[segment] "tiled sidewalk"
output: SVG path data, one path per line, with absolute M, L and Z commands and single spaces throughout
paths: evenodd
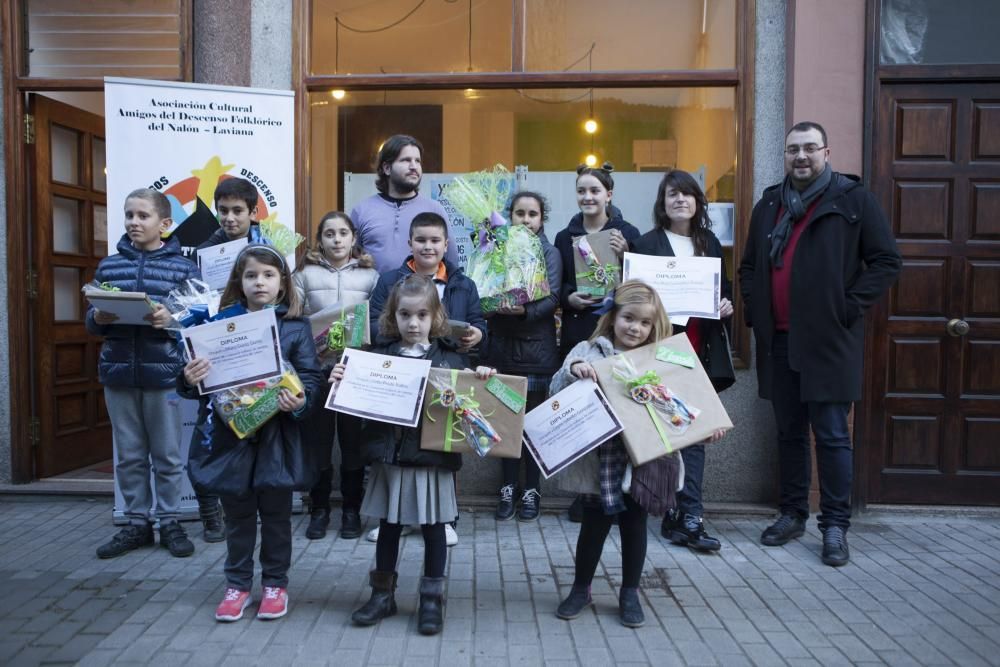
M 459 524 L 460 544 L 450 550 L 447 616 L 443 635 L 428 638 L 417 635 L 413 615 L 423 550 L 419 534 L 405 538 L 400 571 L 399 614 L 372 629 L 351 627 L 348 616 L 368 596 L 367 577 L 375 546 L 363 540 L 305 540 L 303 516 L 295 516 L 290 615 L 278 621 L 258 622 L 251 614 L 237 624 L 216 624 L 212 612 L 222 593 L 224 545 L 206 545 L 196 536 L 196 555 L 176 560 L 160 547 L 144 549 L 107 562 L 96 559 L 93 550 L 113 533 L 110 502 L 79 499 L 23 500 L 1 497 L 0 502 L 0 580 L 6 582 L 0 618 L 0 664 L 147 664 L 192 667 L 199 665 L 448 665 L 631 664 L 756 665 L 919 664 L 1000 665 L 1000 521 L 994 518 L 935 518 L 880 514 L 860 517 L 850 533 L 852 564 L 836 570 L 819 564 L 820 539 L 812 521 L 806 537 L 783 548 L 763 548 L 757 541 L 765 520 L 710 516 L 707 527 L 724 541 L 719 555 L 699 555 L 664 542 L 652 520 L 643 587 L 647 624 L 635 631 L 618 624 L 616 586 L 620 577 L 620 557 L 615 529 L 593 587 L 597 607 L 573 622 L 560 621 L 552 613 L 572 580 L 576 526 L 557 515 L 544 515 L 536 524 L 496 523 L 489 514 L 465 512 Z

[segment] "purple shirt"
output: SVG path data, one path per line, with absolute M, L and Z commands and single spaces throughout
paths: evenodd
M 399 268 L 411 253 L 408 243 L 411 221 L 420 213 L 431 212 L 440 215 L 450 229 L 449 215 L 438 201 L 418 195 L 410 199 L 391 201 L 377 194 L 363 200 L 354 207 L 350 214 L 358 233 L 358 243 L 374 258 L 377 271 L 381 273 Z M 459 264 L 456 246 L 449 229 L 448 247 L 446 253 L 446 259 L 455 265 Z

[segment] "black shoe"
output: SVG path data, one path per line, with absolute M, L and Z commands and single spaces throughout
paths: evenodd
M 590 586 L 578 586 L 574 584 L 567 598 L 561 602 L 556 611 L 556 616 L 561 619 L 566 620 L 571 620 L 578 617 L 588 606 L 592 604 L 592 599 L 590 591 Z
M 495 517 L 498 521 L 505 521 L 511 519 L 514 515 L 515 511 L 513 498 L 515 490 L 514 485 L 505 485 L 500 490 L 498 503 L 496 508 Z
M 352 614 L 352 621 L 358 625 L 368 626 L 376 624 L 380 620 L 398 613 L 394 595 L 394 591 L 396 587 L 397 573 L 373 570 L 370 574 L 370 581 L 372 588 L 372 593 L 368 602 Z
M 304 535 L 309 539 L 314 540 L 325 538 L 327 532 L 327 528 L 330 522 L 330 510 L 327 508 L 314 508 L 311 512 L 311 516 L 309 524 Z
M 218 498 L 213 496 L 207 497 L 198 496 L 199 514 L 203 527 L 203 540 L 208 543 L 217 543 L 225 540 L 225 533 L 222 510 L 220 503 Z
M 761 543 L 766 546 L 780 546 L 785 544 L 791 540 L 803 536 L 805 529 L 805 521 L 799 517 L 788 514 L 782 514 L 776 522 L 764 530 L 761 537 Z
M 418 631 L 424 635 L 437 635 L 443 630 L 443 599 L 445 578 L 422 577 L 420 581 L 418 615 Z
M 540 508 L 540 494 L 536 489 L 532 488 L 526 490 L 522 495 L 518 515 L 518 520 L 524 522 L 530 522 L 538 519 Z
M 169 551 L 172 556 L 177 557 L 187 557 L 193 554 L 195 549 L 193 544 L 188 538 L 184 530 L 177 521 L 170 521 L 161 525 L 159 529 L 160 537 L 160 544 Z
M 583 501 L 581 496 L 577 496 L 569 507 L 568 514 L 569 521 L 575 523 L 581 523 L 583 519 Z
M 664 519 L 661 529 L 661 534 L 673 543 L 682 546 L 686 546 L 698 551 L 709 552 L 721 550 L 721 544 L 719 540 L 709 535 L 705 531 L 701 517 L 688 514 L 681 516 L 675 511 L 671 511 Z
M 112 537 L 110 541 L 98 547 L 96 552 L 98 557 L 102 559 L 112 558 L 141 547 L 154 544 L 154 537 L 152 525 L 148 524 L 145 526 L 127 525 Z
M 342 525 L 339 533 L 339 537 L 345 539 L 355 539 L 360 537 L 362 533 L 362 527 L 359 512 L 355 510 L 345 510 L 342 515 Z
M 823 539 L 822 562 L 827 565 L 837 567 L 847 564 L 849 560 L 849 550 L 846 535 L 846 530 L 838 526 L 827 527 L 824 531 Z
M 632 628 L 641 627 L 645 621 L 644 613 L 642 609 L 637 588 L 623 588 L 620 591 L 619 608 L 621 621 L 624 626 Z

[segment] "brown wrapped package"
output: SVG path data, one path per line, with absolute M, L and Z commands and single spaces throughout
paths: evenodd
M 622 437 L 632 463 L 637 466 L 690 445 L 702 442 L 719 429 L 729 429 L 734 426 L 685 334 L 679 334 L 670 338 L 604 359 L 593 363 L 600 385 L 612 406 L 626 426 Z
M 621 283 L 622 272 L 620 259 L 611 246 L 610 241 L 613 229 L 579 236 L 573 240 L 574 269 L 578 291 L 596 297 L 603 297 Z
M 456 396 L 468 398 L 478 404 L 478 409 L 485 419 L 489 428 L 500 438 L 499 442 L 491 441 L 486 457 L 520 458 L 527 391 L 527 378 L 518 376 L 496 375 L 488 380 L 479 380 L 474 372 L 431 368 L 428 378 L 428 388 L 424 402 L 420 448 L 427 450 L 465 453 L 474 451 L 459 428 L 455 404 L 449 408 L 441 403 L 450 404 L 449 397 L 444 396 L 438 387 L 453 389 Z

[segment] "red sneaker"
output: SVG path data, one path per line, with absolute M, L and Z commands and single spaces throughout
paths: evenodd
M 222 622 L 233 622 L 239 620 L 243 617 L 244 610 L 252 603 L 252 598 L 249 591 L 241 591 L 235 588 L 230 587 L 225 590 L 224 598 L 217 608 L 215 614 L 216 620 Z
M 280 618 L 287 614 L 288 607 L 288 597 L 286 589 L 278 587 L 264 586 L 264 595 L 257 614 L 257 618 L 267 620 Z

